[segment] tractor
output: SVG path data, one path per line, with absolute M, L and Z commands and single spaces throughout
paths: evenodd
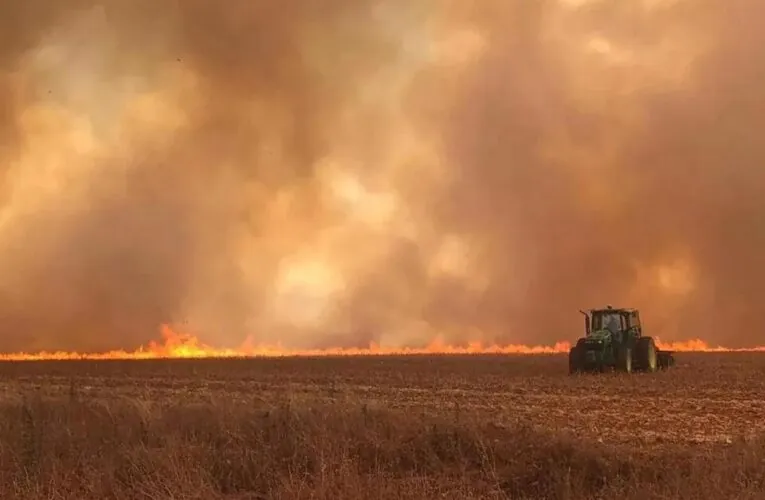
M 602 372 L 611 369 L 627 373 L 635 371 L 653 372 L 673 366 L 675 362 L 673 352 L 660 350 L 652 337 L 643 336 L 639 310 L 633 309 L 608 307 L 581 311 L 585 318 L 585 337 L 580 338 L 569 353 L 569 373 Z

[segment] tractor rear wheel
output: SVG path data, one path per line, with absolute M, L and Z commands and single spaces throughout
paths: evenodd
M 650 337 L 643 337 L 638 340 L 636 346 L 636 356 L 637 366 L 640 370 L 653 373 L 657 371 L 659 364 L 659 358 L 654 340 Z
M 616 366 L 617 370 L 626 373 L 632 373 L 632 350 L 628 347 L 620 348 L 617 353 Z
M 580 346 L 576 346 L 571 348 L 569 354 L 569 374 L 573 374 L 581 372 L 584 368 L 583 363 L 583 350 Z

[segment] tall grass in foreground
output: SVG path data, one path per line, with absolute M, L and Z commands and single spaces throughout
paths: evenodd
M 427 417 L 353 407 L 302 408 L 285 406 L 268 410 L 225 404 L 161 406 L 139 401 L 79 401 L 75 398 L 59 401 L 30 400 L 0 403 L 0 499 L 184 499 L 298 499 L 445 498 L 576 499 L 613 497 L 641 499 L 664 498 L 712 499 L 765 497 L 765 443 L 738 443 L 702 453 L 691 448 L 656 451 L 616 449 L 532 429 L 508 429 L 473 421 L 463 414 L 441 421 Z

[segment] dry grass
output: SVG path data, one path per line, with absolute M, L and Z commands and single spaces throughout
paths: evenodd
M 713 355 L 684 358 L 675 373 L 630 377 L 567 377 L 562 357 L 516 358 L 482 357 L 394 359 L 303 360 L 112 363 L 0 364 L 4 397 L 0 401 L 0 498 L 153 498 L 285 498 L 348 499 L 367 498 L 450 498 L 573 499 L 596 498 L 764 498 L 765 483 L 765 439 L 727 424 L 719 408 L 762 419 L 758 404 L 765 356 Z M 685 422 L 713 422 L 709 437 L 725 432 L 725 439 L 691 439 L 705 429 L 666 429 L 654 422 L 671 422 L 657 405 L 645 406 L 646 400 L 681 398 L 692 402 L 678 403 L 668 411 L 686 410 Z M 585 429 L 592 417 L 575 409 L 588 406 L 601 420 L 597 429 Z

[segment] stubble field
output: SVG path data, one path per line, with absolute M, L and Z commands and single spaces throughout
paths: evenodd
M 91 361 L 0 363 L 0 498 L 432 498 L 597 498 L 617 494 L 625 498 L 765 498 L 765 354 L 751 353 L 677 354 L 678 366 L 671 371 L 653 374 L 568 376 L 565 355 L 513 356 L 502 355 L 138 361 Z

